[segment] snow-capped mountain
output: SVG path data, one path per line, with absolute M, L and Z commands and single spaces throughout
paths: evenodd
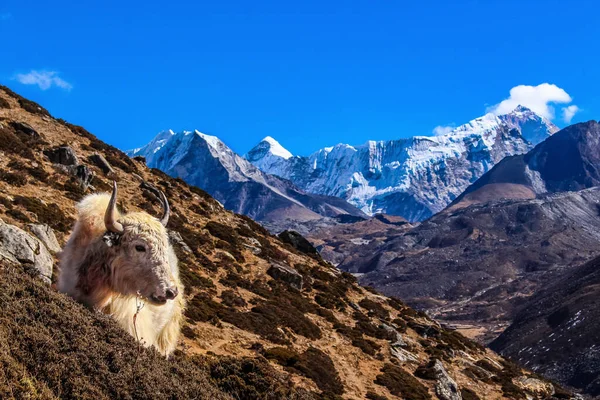
M 282 220 L 291 219 L 298 221 L 317 219 L 324 216 L 331 217 L 341 214 L 364 216 L 362 212 L 340 198 L 306 193 L 296 187 L 289 181 L 265 173 L 234 152 L 218 138 L 198 131 L 185 131 L 177 133 L 168 130 L 159 133 L 148 145 L 126 152 L 130 156 L 144 155 L 148 166 L 159 169 L 172 176 L 180 178 L 193 185 L 202 188 L 218 200 L 227 208 L 266 223 L 277 222 L 280 227 Z M 282 147 L 276 154 L 283 160 L 287 155 Z
M 525 153 L 559 129 L 553 123 L 524 107 L 520 106 L 508 114 L 499 116 L 487 114 L 456 128 L 447 134 L 436 136 L 416 136 L 404 139 L 385 141 L 370 141 L 360 146 L 341 144 L 319 150 L 308 157 L 293 156 L 272 138 L 266 138 L 245 155 L 248 160 L 265 172 L 291 180 L 298 187 L 311 193 L 341 197 L 368 214 L 383 213 L 402 216 L 410 221 L 422 220 L 443 209 L 458 196 L 471 184 L 506 156 Z

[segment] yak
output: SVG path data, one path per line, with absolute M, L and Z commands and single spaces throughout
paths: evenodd
M 128 332 L 147 347 L 153 346 L 162 354 L 167 357 L 174 351 L 179 337 L 185 304 L 183 297 L 183 286 L 180 280 L 177 258 L 169 241 L 166 227 L 169 217 L 170 209 L 165 194 L 150 185 L 162 204 L 164 216 L 159 220 L 145 212 L 134 212 L 122 214 L 116 209 L 117 185 L 114 181 L 112 194 L 105 193 L 88 195 L 77 204 L 78 218 L 66 245 L 60 255 L 60 269 L 57 288 L 87 306 L 111 316 Z

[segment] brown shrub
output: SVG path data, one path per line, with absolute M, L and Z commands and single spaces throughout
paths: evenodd
M 0 171 L 0 180 L 5 182 L 12 186 L 16 186 L 20 187 L 28 183 L 27 174 L 21 171 L 14 172 Z
M 5 99 L 0 97 L 0 108 L 10 109 L 10 103 Z
M 32 138 L 24 137 L 20 137 L 12 130 L 6 127 L 0 127 L 0 150 L 1 150 L 8 154 L 13 154 L 32 160 L 36 158 L 32 150 L 32 147 L 29 142 L 33 142 Z
M 206 372 L 179 355 L 167 360 L 154 351 L 138 347 L 133 339 L 111 319 L 87 309 L 53 290 L 39 280 L 29 276 L 20 268 L 0 266 L 0 374 L 0 398 L 67 398 L 106 399 L 113 398 L 144 399 L 167 398 L 189 399 L 196 398 L 225 398 L 221 390 L 217 389 Z
M 319 388 L 323 391 L 325 395 L 340 395 L 344 393 L 344 387 L 333 362 L 327 354 L 317 348 L 309 347 L 299 358 L 298 362 L 293 365 L 292 369 L 314 381 Z
M 480 400 L 479 396 L 473 391 L 470 389 L 466 388 L 462 388 L 461 391 L 461 395 L 463 400 Z
M 65 215 L 59 206 L 53 203 L 45 204 L 40 200 L 36 198 L 21 196 L 16 196 L 14 200 L 14 205 L 20 205 L 36 215 L 39 222 L 47 224 L 54 229 L 65 233 L 69 231 L 74 223 L 74 219 Z
M 230 394 L 234 399 L 255 400 L 277 400 L 286 398 L 293 399 L 312 399 L 313 397 L 310 393 L 302 389 L 296 389 L 289 377 L 285 377 L 275 371 L 271 365 L 264 359 L 223 357 L 211 359 L 208 370 L 212 379 L 218 387 Z
M 414 376 L 400 367 L 390 364 L 385 364 L 381 370 L 382 374 L 377 376 L 375 383 L 386 387 L 393 395 L 401 397 L 408 400 L 426 400 L 432 398 L 426 387 L 419 382 Z
M 378 317 L 385 320 L 389 319 L 389 311 L 385 309 L 382 305 L 376 302 L 366 298 L 363 298 L 358 304 L 369 311 L 369 315 Z
M 220 296 L 223 304 L 230 307 L 244 307 L 248 304 L 247 303 L 244 299 L 232 290 L 226 290 L 222 292 Z
M 379 395 L 374 392 L 372 392 L 370 391 L 366 393 L 366 399 L 371 400 L 388 400 L 387 397 Z

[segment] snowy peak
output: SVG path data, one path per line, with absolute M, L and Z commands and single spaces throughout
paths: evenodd
M 270 136 L 268 136 L 263 139 L 253 148 L 246 154 L 245 158 L 251 162 L 255 162 L 265 158 L 280 158 L 285 160 L 289 159 L 293 157 L 292 153 L 286 149 L 276 140 Z
M 518 106 L 508 114 L 500 115 L 489 113 L 457 127 L 446 134 L 435 136 L 419 136 L 387 141 L 369 141 L 359 146 L 340 144 L 319 150 L 307 157 L 298 156 L 286 158 L 274 155 L 269 140 L 264 140 L 247 154 L 246 158 L 262 171 L 288 179 L 301 189 L 311 193 L 341 197 L 368 214 L 383 213 L 402 216 L 410 221 L 422 220 L 443 209 L 470 185 L 502 159 L 507 156 L 525 153 L 557 131 L 558 127 L 526 107 Z

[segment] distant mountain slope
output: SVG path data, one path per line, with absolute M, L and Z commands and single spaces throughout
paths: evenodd
M 180 178 L 189 183 L 205 190 L 217 199 L 228 209 L 251 217 L 265 223 L 290 219 L 304 221 L 344 214 L 360 216 L 365 214 L 342 199 L 336 197 L 308 194 L 298 189 L 289 181 L 264 173 L 234 152 L 216 137 L 204 134 L 198 131 L 186 131 L 178 133 L 171 131 L 160 132 L 147 146 L 126 152 L 131 156 L 141 155 L 145 157 L 148 166 L 159 169 L 174 177 Z
M 453 209 L 473 204 L 501 198 L 534 198 L 537 194 L 579 190 L 600 185 L 600 125 L 596 120 L 572 125 L 562 130 L 538 145 L 532 150 L 526 154 L 506 158 L 479 179 L 454 201 L 449 208 Z
M 511 358 L 524 364 L 538 372 L 577 388 L 584 389 L 586 393 L 596 396 L 600 395 L 600 257 L 595 259 L 559 277 L 529 300 L 515 318 L 513 323 L 501 336 L 491 343 L 492 348 Z
M 267 138 L 246 154 L 247 159 L 265 172 L 288 179 L 306 192 L 342 197 L 368 214 L 383 213 L 401 216 L 412 222 L 425 219 L 444 208 L 481 176 L 506 156 L 524 153 L 559 129 L 555 125 L 525 107 L 519 106 L 509 114 L 498 116 L 487 114 L 455 129 L 447 134 L 433 137 L 417 136 L 411 138 L 388 141 L 370 141 L 358 147 L 342 144 L 322 149 L 307 157 L 293 156 L 272 138 Z

